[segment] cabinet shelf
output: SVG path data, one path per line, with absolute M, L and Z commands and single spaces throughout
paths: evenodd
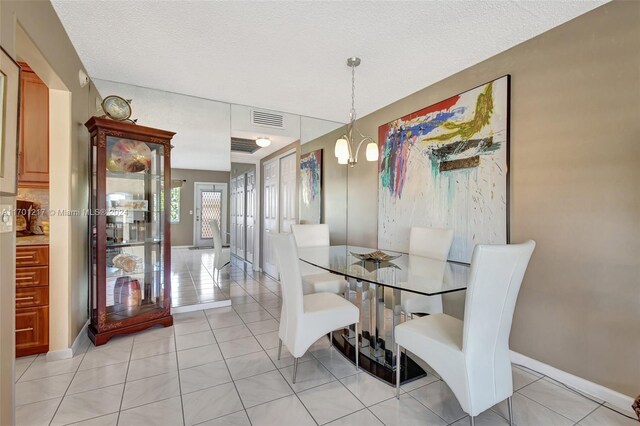
M 138 180 L 143 181 L 146 179 L 156 180 L 159 181 L 163 180 L 163 176 L 159 174 L 140 172 L 135 173 L 123 172 L 113 172 L 106 170 L 106 177 L 109 179 L 117 179 Z
M 110 279 L 122 277 L 130 277 L 133 279 L 141 278 L 150 275 L 158 274 L 163 272 L 164 270 L 163 268 L 155 267 L 150 269 L 146 269 L 142 271 L 125 272 L 119 268 L 111 267 L 107 268 L 106 278 Z
M 112 243 L 107 243 L 106 245 L 107 249 L 112 248 L 136 247 L 139 247 L 149 245 L 155 245 L 159 244 L 163 242 L 161 239 L 156 239 L 152 240 L 148 240 L 140 242 L 134 242 Z
M 155 304 L 142 304 L 141 306 L 133 308 L 128 308 L 118 307 L 114 305 L 106 307 L 108 321 L 120 321 L 146 314 L 161 313 L 164 309 L 163 307 Z

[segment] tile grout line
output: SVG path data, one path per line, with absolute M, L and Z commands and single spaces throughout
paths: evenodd
M 38 357 L 38 355 L 35 355 L 30 361 L 28 365 L 18 377 L 14 379 L 14 385 L 15 385 L 31 366 L 35 361 Z M 14 367 L 14 372 L 15 370 L 15 365 Z
M 127 365 L 127 369 L 125 375 L 125 381 L 123 387 L 120 404 L 118 409 L 118 413 L 116 421 L 116 426 L 119 422 L 120 416 L 122 409 L 122 405 L 127 385 L 127 379 L 130 367 L 132 352 L 133 354 L 133 348 L 135 344 L 136 337 L 134 336 L 129 355 L 129 359 Z
M 82 355 L 82 358 L 78 364 L 78 365 L 73 373 L 75 373 L 74 374 L 61 399 L 60 398 L 60 402 L 57 407 L 48 423 L 50 425 L 52 424 L 53 420 L 57 414 L 67 394 L 69 388 L 73 382 L 85 357 L 88 350 L 88 346 L 87 349 Z
M 417 388 L 405 393 L 407 395 L 424 407 L 429 411 L 442 420 L 448 425 L 452 423 L 454 423 L 466 417 L 465 416 L 469 416 L 468 415 L 465 411 L 465 413 L 466 414 L 450 423 L 445 419 L 437 413 L 413 396 L 411 393 L 419 389 L 421 389 L 427 386 L 431 385 L 440 381 L 444 383 L 441 379 L 427 384 L 418 388 Z M 457 398 L 456 401 L 457 403 Z
M 246 416 L 249 418 L 246 408 L 237 388 L 237 386 L 229 368 L 223 353 L 222 352 L 219 347 L 219 345 L 210 321 L 207 315 L 205 314 L 206 319 L 217 346 L 220 351 L 221 356 L 233 385 L 237 396 L 240 401 Z M 249 419 L 250 424 L 252 424 L 251 420 Z M 233 414 L 232 412 L 228 414 Z
M 280 369 L 271 359 L 264 349 L 263 347 L 263 350 L 262 350 L 268 358 L 269 360 L 274 366 L 285 382 L 289 387 L 297 399 L 300 403 L 304 407 L 306 411 L 314 422 L 318 425 L 319 424 L 317 420 L 313 416 L 302 400 L 300 398 L 297 392 L 293 388 L 292 384 L 289 383 L 284 376 L 284 375 Z M 256 335 L 247 325 L 247 324 L 241 316 L 241 319 L 245 325 L 249 330 L 254 338 L 254 340 Z M 264 309 L 264 308 L 260 302 L 256 301 L 261 308 Z M 335 378 L 331 372 L 327 370 L 329 373 L 330 374 Z M 260 284 L 259 282 L 258 285 L 262 286 L 261 282 Z M 276 321 L 279 325 L 280 322 L 276 320 Z M 249 296 L 252 298 L 253 300 L 253 296 Z M 305 389 L 305 391 L 308 390 L 310 389 Z M 249 418 L 250 423 L 251 421 L 251 419 Z M 247 412 L 247 416 L 249 417 L 248 414 Z M 260 334 L 264 334 L 266 333 L 262 333 Z M 237 310 L 236 313 L 238 314 Z M 244 407 L 244 402 L 243 405 Z
M 595 412 L 599 408 L 604 406 L 604 403 L 600 403 L 602 404 L 598 404 L 594 409 L 589 412 L 579 420 L 575 423 L 575 425 L 579 424 L 582 421 L 588 417 Z
M 574 395 L 580 397 L 597 404 L 597 406 L 593 409 L 586 415 L 576 422 L 576 424 L 582 421 L 600 407 L 605 405 L 606 401 L 604 402 L 599 402 L 581 393 L 574 390 L 560 382 L 547 380 L 546 382 L 553 386 L 568 391 Z M 530 386 L 548 377 L 543 375 L 541 377 L 515 391 L 514 393 L 518 393 L 521 397 L 522 396 L 539 404 L 555 413 L 560 415 L 565 418 L 569 419 L 570 421 L 574 421 L 561 413 L 532 398 L 521 392 L 521 391 Z
M 175 359 L 178 377 L 178 381 L 180 400 L 181 406 L 182 422 L 183 426 L 186 425 L 186 420 L 185 418 L 184 405 L 181 378 L 180 373 L 180 369 L 178 357 L 177 340 L 177 336 L 175 333 L 175 327 L 172 326 L 173 330 L 173 335 L 174 345 L 176 357 Z
M 570 421 L 570 422 L 574 422 L 575 421 L 571 419 L 566 416 L 539 402 L 531 398 L 526 395 L 519 392 L 517 392 L 519 396 L 523 397 L 543 407 L 560 416 Z

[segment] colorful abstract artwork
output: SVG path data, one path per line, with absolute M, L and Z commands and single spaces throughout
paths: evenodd
M 508 135 L 509 75 L 498 79 L 405 116 L 379 127 L 379 191 L 378 246 L 382 249 L 407 251 L 410 227 L 415 226 L 438 228 L 450 228 L 454 230 L 454 240 L 449 256 L 450 260 L 469 263 L 475 244 L 505 244 L 508 240 Z
M 322 149 L 300 155 L 300 181 L 301 179 L 300 215 L 301 223 L 316 224 L 321 223 L 322 205 Z

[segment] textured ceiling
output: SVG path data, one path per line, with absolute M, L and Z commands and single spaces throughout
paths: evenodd
M 133 1 L 125 2 L 52 0 L 53 4 L 90 76 L 218 100 L 346 122 L 350 105 L 350 73 L 345 63 L 347 56 L 360 56 L 363 62 L 356 72 L 358 114 L 362 116 L 537 35 L 600 5 L 607 1 L 392 1 L 241 2 L 237 1 Z

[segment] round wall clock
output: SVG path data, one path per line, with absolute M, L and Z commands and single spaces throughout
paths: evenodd
M 110 118 L 119 121 L 128 120 L 132 112 L 130 102 L 121 97 L 116 95 L 111 95 L 104 98 L 102 102 L 102 108 L 106 115 Z

